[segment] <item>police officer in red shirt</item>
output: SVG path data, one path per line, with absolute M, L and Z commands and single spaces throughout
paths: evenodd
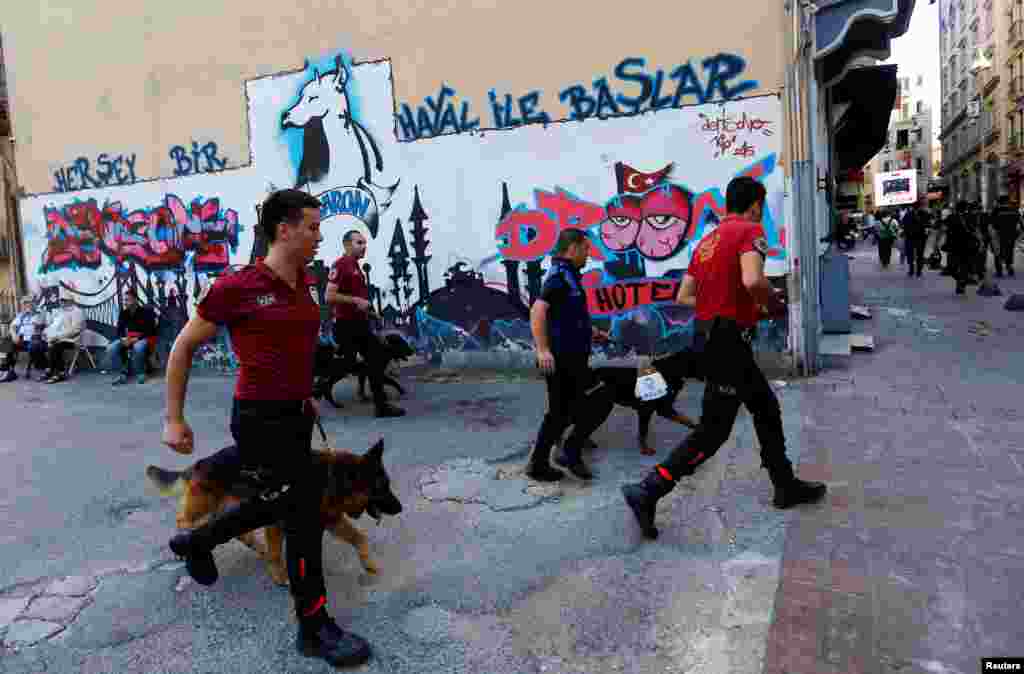
M 780 405 L 775 394 L 755 360 L 750 342 L 764 306 L 771 315 L 784 315 L 785 307 L 763 273 L 767 246 L 761 221 L 767 192 L 763 185 L 750 177 L 738 177 L 727 186 L 727 217 L 697 245 L 680 287 L 678 303 L 696 307 L 695 348 L 703 351 L 706 382 L 700 423 L 679 446 L 640 483 L 623 486 L 624 498 L 636 517 L 646 538 L 657 538 L 654 520 L 657 501 L 672 490 L 679 478 L 690 475 L 721 448 L 730 435 L 741 403 L 751 412 L 761 451 L 762 465 L 767 469 L 775 490 L 773 504 L 780 509 L 820 500 L 826 492 L 826 485 L 797 479 L 786 453 Z
M 303 655 L 320 657 L 335 665 L 348 666 L 364 663 L 370 656 L 369 646 L 364 639 L 340 629 L 326 611 L 326 592 L 322 566 L 322 527 L 320 505 L 326 478 L 313 468 L 311 444 L 316 409 L 312 399 L 314 352 L 320 325 L 319 309 L 310 294 L 305 268 L 316 254 L 320 241 L 320 202 L 299 189 L 273 192 L 262 205 L 260 227 L 270 246 L 265 259 L 219 279 L 205 290 L 192 317 L 178 336 L 167 365 L 167 414 L 162 441 L 179 453 L 190 454 L 194 446 L 193 433 L 183 414 L 189 372 L 196 349 L 216 335 L 219 325 L 225 325 L 241 367 L 232 405 L 231 431 L 236 445 L 196 464 L 198 480 L 208 471 L 230 480 L 242 469 L 257 475 L 266 488 L 260 497 L 245 501 L 194 530 L 171 538 L 170 549 L 185 560 L 188 571 L 197 583 L 210 586 L 219 577 L 211 550 L 247 532 L 281 521 L 286 535 L 286 563 L 299 626 L 296 647 Z
M 335 308 L 334 338 L 338 346 L 343 352 L 361 355 L 365 363 L 376 410 L 376 417 L 399 417 L 405 414 L 404 410 L 387 402 L 383 386 L 383 376 L 386 363 L 384 347 L 371 329 L 370 322 L 371 307 L 367 282 L 358 262 L 365 256 L 367 243 L 365 238 L 358 230 L 351 230 L 343 236 L 344 255 L 332 265 L 325 294 L 326 301 Z

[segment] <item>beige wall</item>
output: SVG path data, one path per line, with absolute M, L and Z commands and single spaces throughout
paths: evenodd
M 782 86 L 786 20 L 781 3 L 751 2 L 738 5 L 664 1 L 625 4 L 567 0 L 408 2 L 297 2 L 190 0 L 127 3 L 91 0 L 42 0 L 5 10 L 3 24 L 20 181 L 30 195 L 55 191 L 54 172 L 84 156 L 94 165 L 99 154 L 135 156 L 133 171 L 137 180 L 174 176 L 175 164 L 168 154 L 171 147 L 214 142 L 227 168 L 248 165 L 250 158 L 244 82 L 248 79 L 302 67 L 305 60 L 344 49 L 357 61 L 391 58 L 395 99 L 416 106 L 446 83 L 485 121 L 489 118 L 488 90 L 520 96 L 535 90 L 542 92 L 540 108 L 555 114 L 565 109 L 557 93 L 571 85 L 614 76 L 614 68 L 624 57 L 645 57 L 649 73 L 661 67 L 667 72 L 691 58 L 700 73 L 700 59 L 722 52 L 737 54 L 748 62 L 743 79 L 757 80 L 760 91 L 776 91 Z M 126 161 L 121 173 L 130 176 Z

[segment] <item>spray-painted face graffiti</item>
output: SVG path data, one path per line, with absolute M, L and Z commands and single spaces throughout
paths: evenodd
M 674 255 L 685 243 L 690 221 L 692 195 L 677 185 L 664 185 L 646 194 L 642 202 L 643 218 L 637 238 L 637 248 L 645 258 L 657 261 L 668 259 Z
M 601 241 L 611 250 L 621 252 L 636 248 L 645 258 L 656 261 L 664 260 L 674 256 L 686 242 L 691 221 L 692 195 L 678 185 L 662 185 L 642 196 L 620 195 L 613 198 L 606 207 L 608 218 L 600 225 Z
M 605 246 L 616 252 L 625 251 L 633 247 L 639 233 L 642 216 L 642 203 L 640 197 L 630 196 L 622 196 L 613 198 L 606 208 L 608 217 L 600 226 L 601 239 Z

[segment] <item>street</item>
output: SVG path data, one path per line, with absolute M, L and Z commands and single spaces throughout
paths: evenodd
M 635 413 L 619 407 L 594 438 L 592 485 L 569 478 L 554 487 L 529 482 L 520 474 L 543 413 L 544 382 L 523 373 L 462 371 L 444 381 L 424 370 L 408 375 L 407 418 L 378 421 L 344 382 L 344 410 L 321 406 L 333 444 L 362 453 L 379 437 L 385 441 L 384 461 L 405 510 L 398 518 L 358 519 L 382 572 L 375 579 L 365 575 L 351 546 L 325 536 L 328 606 L 341 625 L 369 639 L 376 653 L 364 672 L 587 673 L 619 672 L 968 674 L 988 655 L 1024 656 L 1024 628 L 1015 610 L 1024 602 L 1023 445 L 1024 316 L 1002 309 L 1008 294 L 1024 291 L 1024 278 L 999 280 L 1005 297 L 953 296 L 953 281 L 933 271 L 911 280 L 899 266 L 881 272 L 874 251 L 861 243 L 851 259 L 852 302 L 870 307 L 873 319 L 854 322 L 854 331 L 875 336 L 875 351 L 837 360 L 817 378 L 777 382 L 791 457 L 801 477 L 829 482 L 826 502 L 782 512 L 771 508 L 771 484 L 761 467 L 749 414 L 742 412 L 733 436 L 699 474 L 681 483 L 658 507 L 658 541 L 644 542 L 618 491 L 621 484 L 639 480 L 686 430 L 659 419 L 652 425 L 657 457 L 639 455 Z M 217 549 L 221 579 L 208 589 L 192 583 L 165 544 L 174 531 L 175 499 L 157 497 L 143 477 L 147 464 L 177 469 L 231 442 L 227 426 L 233 378 L 198 375 L 191 380 L 186 414 L 196 433 L 196 454 L 183 458 L 160 444 L 164 379 L 112 389 L 109 377 L 85 371 L 68 383 L 50 386 L 21 380 L 0 386 L 0 545 L 0 672 L 325 672 L 327 665 L 296 655 L 288 590 L 272 584 L 259 557 L 236 541 Z M 692 383 L 679 398 L 679 411 L 699 417 L 701 385 Z

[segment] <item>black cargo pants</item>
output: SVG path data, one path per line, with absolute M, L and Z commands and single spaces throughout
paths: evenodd
M 323 525 L 321 515 L 321 500 L 326 484 L 326 473 L 314 469 L 311 446 L 314 417 L 304 401 L 250 401 L 234 399 L 230 429 L 236 445 L 222 450 L 202 461 L 197 467 L 200 472 L 230 483 L 240 480 L 247 485 L 260 485 L 260 494 L 239 504 L 236 508 L 226 512 L 222 525 L 213 523 L 216 539 L 213 543 L 221 544 L 243 533 L 273 524 L 280 524 L 284 530 L 286 545 L 286 563 L 291 591 L 299 617 L 312 613 L 327 601 L 322 559 Z
M 767 468 L 774 485 L 787 484 L 793 477 L 792 465 L 786 455 L 780 404 L 775 394 L 755 360 L 750 342 L 752 335 L 741 330 L 734 322 L 722 318 L 706 324 L 699 324 L 695 344 L 698 350 L 703 349 L 703 369 L 706 379 L 700 424 L 672 451 L 668 459 L 660 464 L 675 479 L 693 474 L 698 467 L 719 451 L 731 434 L 740 406 L 745 406 L 751 414 L 759 443 L 763 467 Z
M 546 376 L 548 407 L 539 431 L 531 461 L 535 465 L 546 465 L 552 447 L 558 442 L 569 425 L 573 425 L 573 430 L 563 446 L 568 457 L 573 463 L 581 460 L 582 445 L 606 420 L 614 405 L 613 392 L 607 386 L 603 385 L 589 366 L 589 355 L 572 355 L 556 354 L 555 359 L 555 372 Z
M 1005 266 L 1007 273 L 1013 273 L 1014 269 L 1014 261 L 1015 251 L 1018 233 L 1016 228 L 996 229 L 998 245 L 998 250 L 995 251 L 995 265 L 997 273 L 1002 274 Z

